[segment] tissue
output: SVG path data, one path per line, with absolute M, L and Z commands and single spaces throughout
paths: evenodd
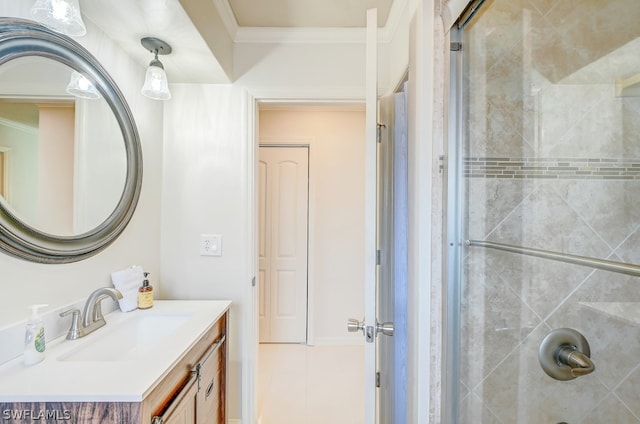
M 141 266 L 134 265 L 125 269 L 111 273 L 111 279 L 114 287 L 121 292 L 123 297 L 118 300 L 121 311 L 126 312 L 137 309 L 138 290 L 144 279 L 144 272 Z

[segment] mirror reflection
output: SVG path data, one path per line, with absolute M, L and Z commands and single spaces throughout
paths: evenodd
M 100 226 L 114 210 L 123 193 L 127 169 L 126 151 L 121 129 L 107 102 L 102 97 L 91 99 L 81 98 L 68 94 L 66 89 L 74 73 L 73 69 L 57 61 L 39 56 L 26 56 L 5 62 L 0 69 L 0 203 L 20 220 L 40 231 L 57 236 L 68 236 L 81 234 Z

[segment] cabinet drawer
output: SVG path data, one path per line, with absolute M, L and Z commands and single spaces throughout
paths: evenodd
M 197 382 L 197 376 L 194 374 L 190 380 L 188 380 L 186 384 L 161 414 L 157 415 L 152 418 L 151 424 L 197 424 L 196 417 L 196 399 L 198 387 Z
M 212 349 L 216 342 L 222 338 L 226 340 L 227 320 L 227 313 L 226 313 L 212 325 L 206 333 L 185 355 L 178 363 L 163 379 L 161 383 L 152 390 L 143 403 L 142 412 L 142 423 L 150 423 L 153 416 L 161 414 L 177 395 L 181 388 L 183 388 L 192 375 L 192 372 L 200 362 L 204 359 L 206 354 Z M 222 362 L 226 360 L 226 343 L 222 343 L 222 346 L 216 350 L 223 354 Z M 222 370 L 222 376 L 219 378 L 224 380 L 225 376 L 224 370 Z M 222 404 L 222 415 L 224 418 L 224 401 Z M 202 390 L 207 390 L 206 385 Z M 224 388 L 224 382 L 222 382 L 222 388 Z
M 224 350 L 226 347 L 226 340 L 225 335 L 221 335 L 217 341 L 201 360 L 199 370 L 200 374 L 198 395 L 196 397 L 196 402 L 197 424 L 216 424 L 224 422 L 223 394 L 223 370 Z

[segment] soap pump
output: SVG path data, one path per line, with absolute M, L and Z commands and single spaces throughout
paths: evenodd
M 138 298 L 138 309 L 150 309 L 153 305 L 153 287 L 150 285 L 147 277 L 149 274 L 148 272 L 144 272 L 144 279 L 142 285 L 139 289 Z
M 38 309 L 49 305 L 45 304 L 35 304 L 28 307 L 32 310 L 31 315 L 26 324 L 24 347 L 24 356 L 23 360 L 24 364 L 28 366 L 36 364 L 40 362 L 44 359 L 46 346 L 45 341 L 45 337 L 44 324 L 42 319 L 38 313 Z

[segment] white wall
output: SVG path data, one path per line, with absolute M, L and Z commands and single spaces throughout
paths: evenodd
M 261 108 L 259 119 L 259 142 L 267 144 L 309 144 L 309 267 L 308 271 L 310 344 L 362 344 L 363 339 L 360 333 L 346 333 L 345 326 L 349 318 L 361 318 L 364 313 L 363 301 L 364 279 L 364 253 L 361 247 L 364 243 L 364 168 L 365 114 L 363 108 L 347 108 L 302 106 L 271 109 Z
M 363 44 L 270 44 L 266 43 L 256 44 L 242 43 L 235 46 L 234 68 L 237 79 L 236 85 L 247 87 L 256 97 L 275 98 L 350 99 L 364 100 L 365 49 Z
M 230 359 L 230 418 L 251 422 L 243 413 L 249 413 L 254 395 L 246 389 L 251 383 L 257 336 L 249 333 L 254 315 L 256 293 L 251 286 L 251 279 L 256 274 L 254 200 L 255 156 L 256 143 L 253 128 L 248 128 L 249 118 L 255 113 L 254 100 L 275 98 L 300 99 L 362 99 L 364 95 L 364 45 L 339 44 L 333 45 L 296 45 L 236 44 L 235 63 L 239 78 L 236 83 L 228 85 L 172 85 L 173 100 L 165 104 L 165 125 L 162 224 L 162 274 L 164 294 L 176 298 L 227 298 L 234 302 L 231 312 Z M 222 234 L 223 257 L 200 257 L 198 244 L 200 233 Z
M 229 85 L 173 85 L 171 88 L 173 99 L 165 104 L 164 165 L 162 184 L 162 234 L 161 271 L 164 297 L 175 299 L 230 299 L 233 303 L 230 314 L 230 334 L 227 340 L 230 346 L 228 399 L 230 418 L 241 417 L 239 402 L 243 399 L 241 380 L 242 362 L 251 360 L 251 356 L 242 341 L 247 322 L 251 299 L 251 279 L 254 274 L 250 251 L 249 234 L 252 230 L 249 219 L 250 199 L 248 169 L 249 146 L 243 131 L 245 97 L 241 87 Z M 202 233 L 222 235 L 222 257 L 199 256 L 199 240 Z
M 27 219 L 34 219 L 38 217 L 35 213 L 37 201 L 38 175 L 38 161 L 32 160 L 38 156 L 38 130 L 34 128 L 25 126 L 17 126 L 12 123 L 0 125 L 0 137 L 3 149 L 8 151 L 10 156 L 10 164 L 8 172 L 10 199 L 10 203 L 14 209 Z
M 74 230 L 79 234 L 94 228 L 105 220 L 118 202 L 125 184 L 127 168 L 126 152 L 121 130 L 116 119 L 105 100 L 81 99 L 76 99 L 75 118 L 76 139 L 75 144 L 75 164 L 74 168 L 75 176 L 74 210 L 75 214 Z
M 44 231 L 65 235 L 73 235 L 73 195 L 74 185 L 73 176 L 74 128 L 74 108 L 70 106 L 66 107 L 39 105 L 39 126 L 38 159 L 39 164 L 38 179 L 38 192 L 37 219 L 33 222 L 36 227 Z
M 139 264 L 151 272 L 152 284 L 159 284 L 160 204 L 160 189 L 162 142 L 162 129 L 158 123 L 162 121 L 162 105 L 141 96 L 140 91 L 144 76 L 144 67 L 135 63 L 125 54 L 103 33 L 87 20 L 87 35 L 76 40 L 88 49 L 97 57 L 117 83 L 125 95 L 136 121 L 142 144 L 144 159 L 143 187 L 139 204 L 130 224 L 121 236 L 103 252 L 89 259 L 77 263 L 61 265 L 50 265 L 36 264 L 0 254 L 0 328 L 19 322 L 27 317 L 27 305 L 35 303 L 47 303 L 51 306 L 44 312 L 57 310 L 71 303 L 85 298 L 96 288 L 110 285 L 110 273 L 133 264 Z M 29 18 L 28 11 L 33 3 L 13 0 L 0 0 L 0 16 Z M 23 341 L 20 337 L 6 343 L 17 345 L 20 352 Z M 3 350 L 13 347 L 2 345 Z

